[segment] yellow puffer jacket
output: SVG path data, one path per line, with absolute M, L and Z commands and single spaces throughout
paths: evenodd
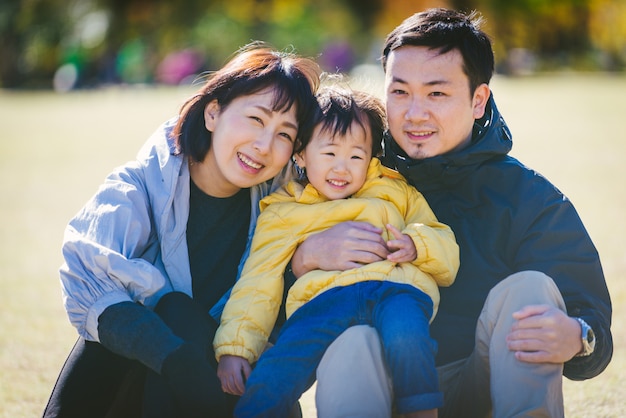
M 321 293 L 331 288 L 369 280 L 386 280 L 414 285 L 432 297 L 435 313 L 439 302 L 438 286 L 448 286 L 452 284 L 459 266 L 459 252 L 452 230 L 437 220 L 423 196 L 398 173 L 381 165 L 378 159 L 373 159 L 369 166 L 366 183 L 359 192 L 347 199 L 328 201 L 310 185 L 304 186 L 294 180 L 261 201 L 261 209 L 252 243 L 251 254 L 224 310 L 214 344 L 217 360 L 223 355 L 234 355 L 246 358 L 251 363 L 257 360 L 264 348 L 276 320 L 283 293 L 283 273 L 298 245 L 309 236 L 345 221 L 359 221 L 368 222 L 384 230 L 384 240 L 393 238 L 385 228 L 385 224 L 391 224 L 412 237 L 419 255 L 414 262 L 397 264 L 385 260 L 346 271 L 312 271 L 299 278 L 289 291 L 286 308 L 288 317 L 299 307 Z

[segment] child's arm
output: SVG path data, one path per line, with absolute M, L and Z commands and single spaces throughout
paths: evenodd
M 283 295 L 283 272 L 297 244 L 290 232 L 292 228 L 280 219 L 280 215 L 271 208 L 275 205 L 270 205 L 260 214 L 252 242 L 250 255 L 246 261 L 240 278 L 236 283 L 226 304 L 213 343 L 216 358 L 219 362 L 223 355 L 233 355 L 245 358 L 252 364 L 257 360 L 266 345 L 277 318 Z
M 452 285 L 459 267 L 459 248 L 456 242 L 453 232 L 450 227 L 438 221 L 423 195 L 411 186 L 406 185 L 407 190 L 406 194 L 407 198 L 405 215 L 406 227 L 402 232 L 412 237 L 417 251 L 417 259 L 412 262 L 424 272 L 430 274 L 435 280 L 439 286 L 447 286 Z
M 249 376 L 251 371 L 251 367 L 248 361 L 242 357 L 229 355 L 225 355 L 220 358 L 217 371 L 217 375 L 221 382 L 222 390 L 226 393 L 241 396 L 245 390 L 245 382 Z
M 395 238 L 394 240 L 390 240 L 387 242 L 387 246 L 392 252 L 387 257 L 388 260 L 396 263 L 408 262 L 412 262 L 417 259 L 417 251 L 412 238 L 408 235 L 403 233 L 394 226 L 390 224 L 385 225 L 391 232 Z

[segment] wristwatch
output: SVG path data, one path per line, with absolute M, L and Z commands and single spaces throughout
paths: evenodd
M 581 357 L 588 356 L 594 352 L 596 342 L 595 335 L 592 329 L 582 318 L 576 317 L 575 319 L 580 323 L 582 332 L 582 341 L 583 349 L 574 357 Z

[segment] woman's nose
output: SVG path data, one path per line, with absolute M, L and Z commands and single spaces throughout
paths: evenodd
M 265 131 L 254 140 L 254 146 L 259 152 L 263 154 L 267 154 L 270 150 L 272 146 L 273 140 L 273 136 L 271 132 Z

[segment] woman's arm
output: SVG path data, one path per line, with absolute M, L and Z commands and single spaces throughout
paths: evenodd
M 70 320 L 81 336 L 89 340 L 99 341 L 98 330 L 98 318 L 107 307 L 122 302 L 138 302 L 150 305 L 165 292 L 170 290 L 168 280 L 154 264 L 160 249 L 153 226 L 147 194 L 142 183 L 141 168 L 134 166 L 128 166 L 110 175 L 94 196 L 71 221 L 65 232 L 63 247 L 65 263 L 60 270 L 64 301 Z

